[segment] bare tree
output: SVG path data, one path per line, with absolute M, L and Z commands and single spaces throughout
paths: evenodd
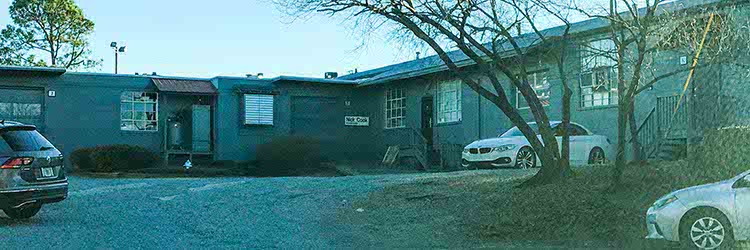
M 636 107 L 635 103 L 637 95 L 666 79 L 687 72 L 695 70 L 703 65 L 721 63 L 720 60 L 734 60 L 742 53 L 730 52 L 727 48 L 743 48 L 741 41 L 734 34 L 740 32 L 740 28 L 734 26 L 736 32 L 718 31 L 717 27 L 730 28 L 726 26 L 713 26 L 707 25 L 710 14 L 701 15 L 696 12 L 712 13 L 718 6 L 697 6 L 693 8 L 681 9 L 677 8 L 663 9 L 663 0 L 646 0 L 643 7 L 639 8 L 635 0 L 609 0 L 609 7 L 587 8 L 574 4 L 574 8 L 589 17 L 606 19 L 610 24 L 608 28 L 609 37 L 615 45 L 614 51 L 597 51 L 597 47 L 589 50 L 608 55 L 616 62 L 618 101 L 617 138 L 617 152 L 612 179 L 612 187 L 618 187 L 626 165 L 625 150 L 628 135 L 631 139 L 633 160 L 639 161 L 645 156 L 641 154 L 641 146 L 638 139 L 638 125 L 635 116 Z M 666 71 L 664 67 L 656 66 L 655 59 L 662 53 L 676 51 L 693 55 L 693 63 L 688 66 Z M 698 52 L 705 42 L 716 49 L 710 53 L 701 54 Z M 708 42 L 703 39 L 709 32 L 714 35 Z M 703 64 L 697 64 L 700 55 Z M 747 40 L 743 44 L 747 48 Z
M 559 10 L 553 10 L 547 0 L 478 0 L 454 1 L 406 0 L 402 1 L 338 0 L 277 0 L 278 5 L 295 17 L 317 12 L 346 17 L 377 26 L 386 26 L 407 32 L 431 48 L 452 73 L 474 91 L 497 106 L 520 130 L 538 154 L 543 167 L 535 176 L 525 182 L 523 186 L 551 183 L 569 174 L 567 156 L 561 158 L 555 135 L 550 126 L 548 116 L 535 91 L 529 83 L 529 68 L 541 58 L 555 58 L 560 73 L 564 72 L 564 48 L 550 46 L 545 48 L 559 48 L 560 52 L 544 54 L 537 47 L 542 44 L 565 43 L 570 26 Z M 503 85 L 505 79 L 521 93 L 538 125 L 541 141 L 510 101 Z M 550 32 L 542 29 L 537 21 L 538 16 L 543 14 L 564 24 L 566 28 Z M 515 36 L 513 30 L 523 26 L 533 31 L 531 35 Z M 470 68 L 457 65 L 458 58 L 468 58 L 474 64 Z M 568 145 L 563 143 L 563 152 L 567 155 Z M 449 51 L 449 47 L 456 48 L 461 54 Z M 567 87 L 566 79 L 563 73 L 561 78 Z M 478 80 L 477 75 L 486 81 Z

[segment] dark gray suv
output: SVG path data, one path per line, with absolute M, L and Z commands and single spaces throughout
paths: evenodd
M 35 126 L 0 120 L 0 164 L 0 208 L 10 217 L 16 219 L 30 218 L 38 213 L 43 204 L 58 202 L 63 200 L 67 197 L 68 189 L 68 182 L 65 174 L 63 156 L 48 140 L 37 131 Z

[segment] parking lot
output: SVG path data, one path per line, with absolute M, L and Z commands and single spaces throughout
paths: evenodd
M 328 178 L 241 178 L 105 179 L 70 177 L 70 197 L 63 202 L 48 205 L 35 217 L 27 221 L 14 221 L 0 216 L 0 239 L 4 247 L 15 248 L 30 247 L 44 249 L 58 248 L 69 249 L 150 248 L 154 247 L 201 248 L 345 248 L 373 246 L 392 239 L 387 234 L 373 235 L 352 224 L 340 221 L 336 213 L 342 209 L 354 209 L 352 201 L 365 198 L 367 194 L 392 184 L 417 181 L 428 178 L 441 178 L 484 173 L 488 171 L 465 171 L 452 173 L 363 176 Z M 391 243 L 405 246 L 428 246 L 432 243 L 414 239 L 413 242 Z M 508 171 L 509 175 L 528 174 L 514 170 L 489 170 L 494 171 Z

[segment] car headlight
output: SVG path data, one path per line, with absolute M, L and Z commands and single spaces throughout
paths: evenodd
M 508 145 L 504 145 L 497 147 L 495 147 L 491 150 L 494 152 L 501 152 L 511 150 L 515 148 L 517 146 L 514 144 L 506 144 Z
M 469 148 L 464 148 L 463 151 L 463 153 L 469 153 Z
M 677 197 L 673 195 L 671 195 L 666 197 L 665 197 L 658 200 L 654 203 L 653 207 L 656 209 L 662 208 L 663 207 L 677 200 Z

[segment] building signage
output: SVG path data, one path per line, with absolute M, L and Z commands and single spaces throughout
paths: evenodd
M 345 116 L 345 126 L 369 126 L 369 117 L 361 116 Z

